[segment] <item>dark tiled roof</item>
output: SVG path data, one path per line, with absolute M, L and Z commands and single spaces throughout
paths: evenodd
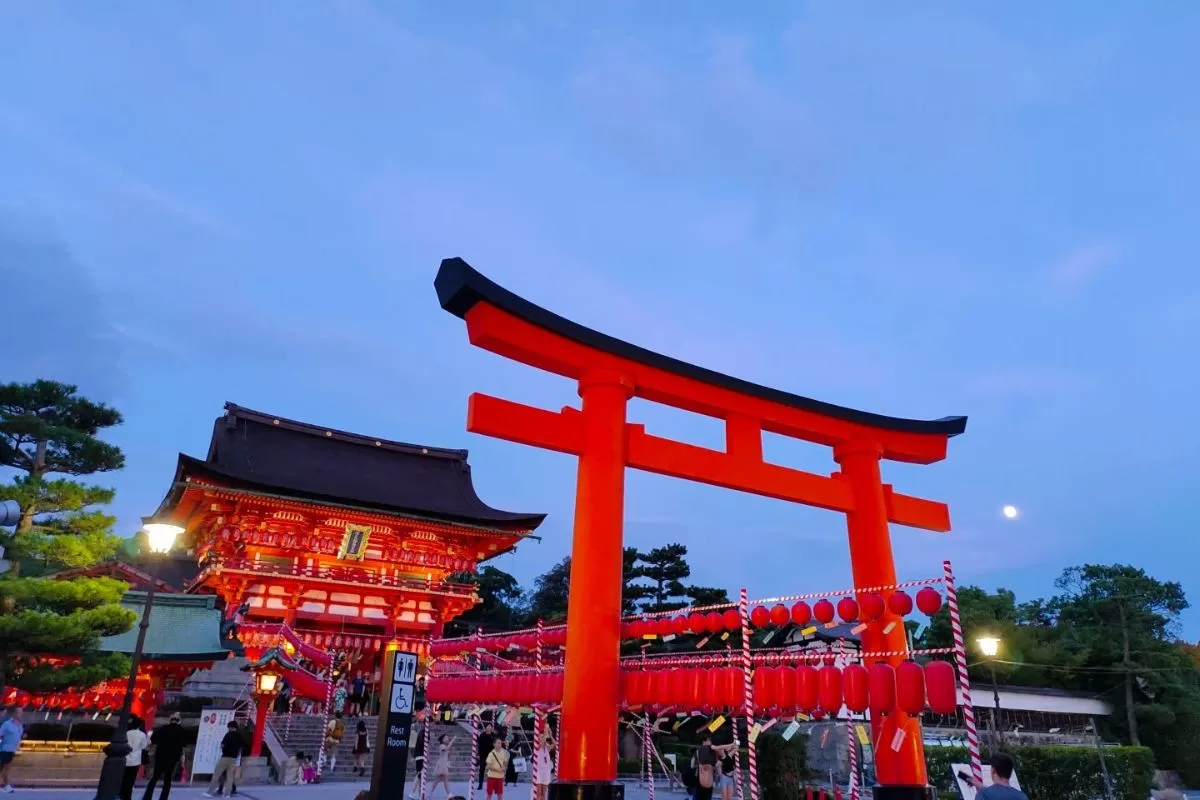
M 483 526 L 510 529 L 534 529 L 546 515 L 503 511 L 487 506 L 474 492 L 466 450 L 450 450 L 385 440 L 320 427 L 268 415 L 227 403 L 225 415 L 216 420 L 208 454 L 204 461 L 180 454 L 178 480 L 192 474 L 228 479 L 248 488 L 313 500 Z
M 187 660 L 224 659 L 229 652 L 220 640 L 221 612 L 216 610 L 216 596 L 174 594 L 157 594 L 154 599 L 143 650 L 145 658 L 152 660 Z M 139 623 L 135 622 L 134 626 L 122 634 L 102 638 L 100 648 L 102 652 L 132 653 L 135 648 Z M 139 622 L 145 609 L 146 592 L 127 592 L 120 605 L 139 615 Z

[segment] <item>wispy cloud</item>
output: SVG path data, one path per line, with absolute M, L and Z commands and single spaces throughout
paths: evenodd
M 1112 267 L 1119 260 L 1120 252 L 1118 246 L 1110 242 L 1093 242 L 1072 250 L 1052 265 L 1049 271 L 1049 279 L 1052 284 L 1061 289 L 1077 289 L 1090 283 Z

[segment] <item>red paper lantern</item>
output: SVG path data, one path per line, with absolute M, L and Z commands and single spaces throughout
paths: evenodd
M 869 706 L 873 714 L 883 713 L 892 711 L 895 706 L 896 696 L 896 672 L 890 664 L 878 663 L 871 666 L 868 671 L 869 699 Z
M 819 704 L 819 685 L 817 669 L 810 665 L 802 665 L 795 668 L 796 705 L 801 711 L 812 712 Z
M 732 708 L 741 708 L 744 703 L 744 676 L 741 668 L 724 668 L 723 673 L 724 677 L 723 696 L 723 704 Z
M 797 706 L 796 672 L 793 668 L 783 667 L 777 670 L 775 697 L 776 705 L 782 713 L 788 713 Z
M 829 623 L 833 620 L 835 613 L 834 605 L 828 599 L 821 599 L 813 607 L 813 614 L 816 620 L 823 624 Z
M 561 702 L 564 694 L 564 673 L 560 671 L 552 674 L 550 682 L 551 693 L 548 701 L 556 703 Z
M 808 603 L 802 601 L 798 601 L 791 607 L 791 618 L 793 623 L 800 626 L 807 625 L 812 618 L 812 611 Z
M 449 698 L 445 691 L 449 679 L 440 679 L 428 681 L 426 685 L 425 696 L 427 702 L 446 702 Z
M 705 683 L 705 669 L 690 669 L 685 671 L 687 681 L 685 685 L 685 707 L 689 709 L 698 709 L 704 706 L 706 702 L 704 695 Z
M 957 709 L 957 692 L 955 667 L 948 661 L 930 661 L 925 666 L 925 674 L 926 690 L 930 707 L 933 712 L 939 714 L 955 714 Z
M 723 615 L 723 621 L 725 629 L 732 631 L 741 629 L 741 620 L 740 615 L 737 609 L 727 609 Z
M 909 714 L 918 715 L 924 711 L 926 704 L 924 670 L 915 661 L 907 660 L 898 665 L 896 669 L 897 701 L 897 708 Z
M 790 611 L 785 605 L 781 604 L 774 605 L 769 613 L 769 619 L 771 624 L 778 627 L 785 625 L 790 621 Z
M 932 587 L 927 586 L 920 590 L 916 596 L 916 604 L 919 610 L 927 616 L 931 616 L 937 613 L 942 607 L 942 597 L 940 593 Z
M 649 685 L 650 673 L 642 670 L 623 673 L 623 693 L 625 702 L 631 706 L 640 706 L 645 704 L 649 695 Z
M 722 670 L 718 668 L 709 668 L 704 671 L 704 689 L 705 709 L 711 711 L 726 705 L 723 695 L 724 685 L 724 675 Z
M 844 622 L 849 623 L 855 622 L 859 617 L 859 604 L 853 597 L 845 597 L 840 600 L 837 605 L 837 611 L 838 615 Z
M 843 693 L 846 706 L 852 713 L 863 713 L 868 707 L 869 690 L 868 686 L 869 676 L 867 669 L 860 664 L 851 664 L 844 668 L 842 677 L 843 681 Z
M 620 635 L 622 640 L 629 640 L 634 638 L 633 623 L 622 622 L 620 628 Z
M 888 598 L 888 605 L 891 612 L 902 617 L 911 613 L 913 608 L 913 601 L 910 595 L 903 591 L 896 591 Z
M 756 606 L 752 611 L 750 617 L 751 624 L 756 628 L 764 628 L 769 624 L 770 612 L 763 606 Z
M 671 619 L 671 631 L 673 634 L 680 635 L 685 634 L 689 628 L 689 621 L 687 615 L 680 615 Z
M 666 669 L 658 669 L 650 673 L 650 681 L 648 685 L 648 695 L 647 702 L 657 707 L 664 707 L 668 705 L 669 680 L 668 679 L 671 671 Z
M 886 604 L 882 596 L 876 593 L 868 593 L 859 597 L 860 612 L 860 616 L 863 620 L 870 621 L 877 619 L 882 616 L 886 609 Z
M 765 711 L 775 706 L 775 691 L 777 684 L 774 678 L 777 669 L 769 667 L 760 667 L 754 671 L 753 682 L 753 693 L 755 709 Z
M 702 634 L 706 629 L 706 617 L 700 612 L 693 612 L 688 618 L 688 626 L 691 633 L 696 634 Z
M 667 617 L 661 617 L 655 621 L 654 627 L 656 633 L 660 636 L 665 636 L 673 634 L 673 622 L 671 618 Z
M 842 671 L 834 666 L 825 666 L 820 669 L 818 678 L 820 707 L 831 715 L 836 715 L 841 708 L 843 700 L 842 691 Z
M 724 619 L 722 613 L 713 610 L 706 615 L 706 628 L 709 633 L 716 633 L 724 630 Z

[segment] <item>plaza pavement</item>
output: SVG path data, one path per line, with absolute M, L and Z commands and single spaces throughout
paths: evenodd
M 275 785 L 254 785 L 240 788 L 236 800 L 353 800 L 357 793 L 370 787 L 368 781 L 291 786 Z M 14 800 L 25 798 L 32 800 L 92 800 L 95 788 L 53 788 L 19 789 L 4 797 Z M 169 800 L 203 800 L 207 784 L 173 785 Z M 529 800 L 531 796 L 529 783 L 506 787 L 505 800 Z M 649 800 L 647 788 L 636 783 L 625 783 L 625 797 L 629 800 Z M 671 798 L 686 797 L 682 792 L 669 792 L 665 786 L 657 786 L 655 795 Z M 464 783 L 451 783 L 452 795 L 468 796 L 468 785 Z M 447 800 L 443 788 L 439 786 L 434 796 L 427 789 L 426 800 Z M 134 800 L 140 800 L 145 787 L 138 785 L 133 794 Z M 476 800 L 484 800 L 485 794 L 478 790 L 475 795 Z M 406 800 L 403 798 L 393 798 L 387 800 Z M 412 790 L 411 781 L 407 790 Z M 159 794 L 156 790 L 155 800 Z

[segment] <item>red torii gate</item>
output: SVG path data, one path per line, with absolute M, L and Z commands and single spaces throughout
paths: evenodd
M 945 504 L 901 494 L 881 480 L 880 459 L 929 465 L 946 457 L 948 438 L 965 431 L 966 417 L 911 420 L 852 410 L 743 381 L 649 351 L 566 320 L 496 285 L 459 258 L 443 259 L 434 285 L 442 308 L 466 320 L 470 343 L 519 362 L 576 380 L 583 407 L 552 412 L 476 393 L 469 398 L 467 430 L 578 457 L 558 785 L 552 786 L 551 800 L 612 800 L 624 794 L 615 782 L 622 576 L 624 469 L 630 467 L 846 513 L 854 584 L 858 590 L 897 583 L 888 522 L 934 531 L 950 531 L 949 512 Z M 879 799 L 929 797 L 919 719 L 898 712 L 872 721 Z M 725 421 L 727 448 L 722 452 L 647 434 L 643 425 L 627 422 L 627 401 L 633 396 Z M 840 471 L 824 476 L 764 462 L 762 450 L 763 430 L 831 447 Z M 867 652 L 907 651 L 904 627 L 896 617 L 894 625 L 872 626 L 862 637 Z

